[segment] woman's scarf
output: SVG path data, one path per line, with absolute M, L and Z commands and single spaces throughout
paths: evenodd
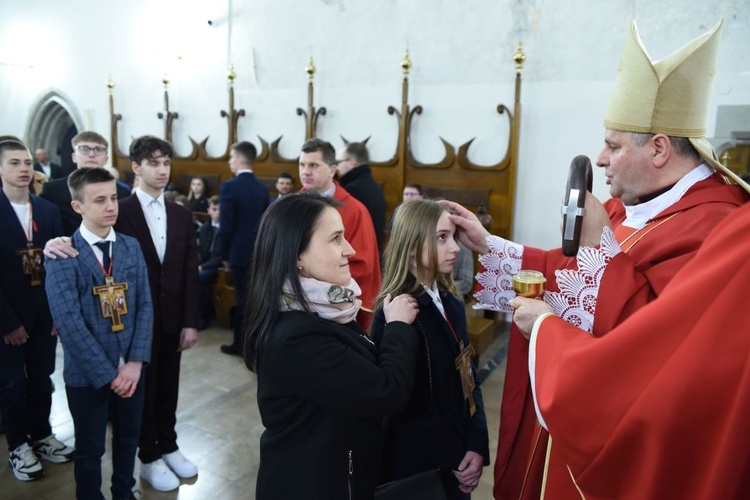
M 300 283 L 307 302 L 313 312 L 317 313 L 320 317 L 343 324 L 349 323 L 354 320 L 363 302 L 358 298 L 361 294 L 361 289 L 352 278 L 347 285 L 343 286 L 320 281 L 313 278 L 300 277 Z M 281 303 L 281 311 L 300 311 L 304 310 L 291 288 L 291 283 L 287 280 L 283 288 Z

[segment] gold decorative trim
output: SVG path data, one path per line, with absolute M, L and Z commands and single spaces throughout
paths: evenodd
M 642 228 L 628 236 L 620 245 L 623 252 L 627 253 L 638 243 L 646 236 L 652 231 L 656 229 L 660 226 L 683 212 L 684 211 L 680 211 L 670 216 L 648 224 Z M 643 232 L 638 238 L 625 248 L 625 244 L 635 236 Z M 644 233 L 643 231 L 648 228 Z
M 701 137 L 705 135 L 706 130 L 705 128 L 695 129 L 687 129 L 663 127 L 629 125 L 620 123 L 605 119 L 604 123 L 605 127 L 619 131 L 641 133 L 651 133 L 655 134 L 660 133 L 675 137 Z

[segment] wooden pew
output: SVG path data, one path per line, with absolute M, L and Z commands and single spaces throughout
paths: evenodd
M 473 346 L 475 354 L 475 363 L 495 338 L 496 322 L 495 317 L 495 313 L 489 311 L 479 310 L 473 310 L 472 305 L 476 302 L 472 301 L 465 305 L 467 324 L 467 331 L 471 345 Z
M 217 279 L 217 283 L 213 286 L 211 296 L 215 314 L 215 320 L 218 325 L 224 328 L 231 328 L 233 323 L 233 316 L 236 303 L 231 273 L 220 269 Z

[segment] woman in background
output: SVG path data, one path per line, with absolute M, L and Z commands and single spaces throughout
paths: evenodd
M 403 204 L 397 209 L 389 242 L 384 254 L 384 270 L 383 287 L 378 297 L 372 329 L 373 338 L 378 346 L 384 339 L 385 315 L 382 307 L 387 296 L 405 293 L 413 294 L 420 306 L 414 325 L 420 339 L 414 387 L 409 404 L 404 411 L 388 419 L 385 425 L 381 474 L 382 483 L 438 468 L 447 496 L 451 499 L 468 498 L 480 479 L 483 467 L 489 464 L 488 436 L 481 392 L 474 382 L 474 367 L 466 364 L 463 378 L 457 368 L 461 359 L 470 359 L 464 304 L 451 275 L 459 250 L 454 238 L 455 226 L 450 220 L 448 210 L 433 200 L 416 199 Z
M 205 179 L 202 177 L 192 177 L 188 197 L 189 206 L 193 212 L 197 212 L 206 213 L 208 208 L 208 199 Z
M 256 490 L 257 499 L 372 499 L 378 476 L 381 417 L 402 411 L 408 402 L 414 379 L 414 365 L 419 340 L 411 324 L 416 315 L 417 305 L 413 296 L 383 297 L 383 326 L 379 351 L 354 320 L 361 304 L 360 288 L 351 277 L 348 260 L 355 252 L 345 238 L 342 220 L 334 200 L 311 193 L 286 196 L 269 206 L 261 221 L 248 279 L 245 357 L 248 367 L 256 372 L 258 406 L 265 428 L 260 441 L 260 462 Z

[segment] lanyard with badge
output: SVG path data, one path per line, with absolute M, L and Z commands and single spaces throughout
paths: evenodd
M 473 391 L 475 388 L 475 381 L 472 370 L 472 358 L 475 352 L 472 345 L 465 346 L 463 340 L 459 339 L 452 325 L 445 312 L 439 297 L 439 292 L 434 292 L 426 287 L 425 288 L 433 299 L 433 302 L 440 305 L 439 309 L 451 332 L 459 348 L 459 354 L 455 359 L 455 365 L 460 377 L 463 395 L 464 400 L 468 401 L 469 405 L 470 417 L 476 413 L 476 405 L 473 396 Z
M 93 286 L 93 294 L 99 297 L 100 305 L 100 309 L 103 318 L 110 318 L 112 323 L 111 328 L 112 332 L 117 332 L 124 329 L 124 325 L 122 321 L 122 315 L 127 314 L 128 310 L 124 291 L 128 289 L 128 282 L 115 283 L 112 274 L 113 258 L 103 253 L 103 259 L 106 265 L 109 260 L 107 270 L 101 262 L 99 265 L 105 277 L 105 285 Z
M 44 270 L 43 263 L 43 253 L 42 249 L 34 246 L 33 237 L 33 233 L 38 231 L 38 227 L 33 218 L 32 204 L 30 200 L 29 204 L 28 223 L 23 228 L 27 243 L 25 248 L 21 249 L 17 249 L 15 253 L 20 256 L 23 274 L 31 276 L 31 286 L 39 286 L 41 283 L 41 274 Z

